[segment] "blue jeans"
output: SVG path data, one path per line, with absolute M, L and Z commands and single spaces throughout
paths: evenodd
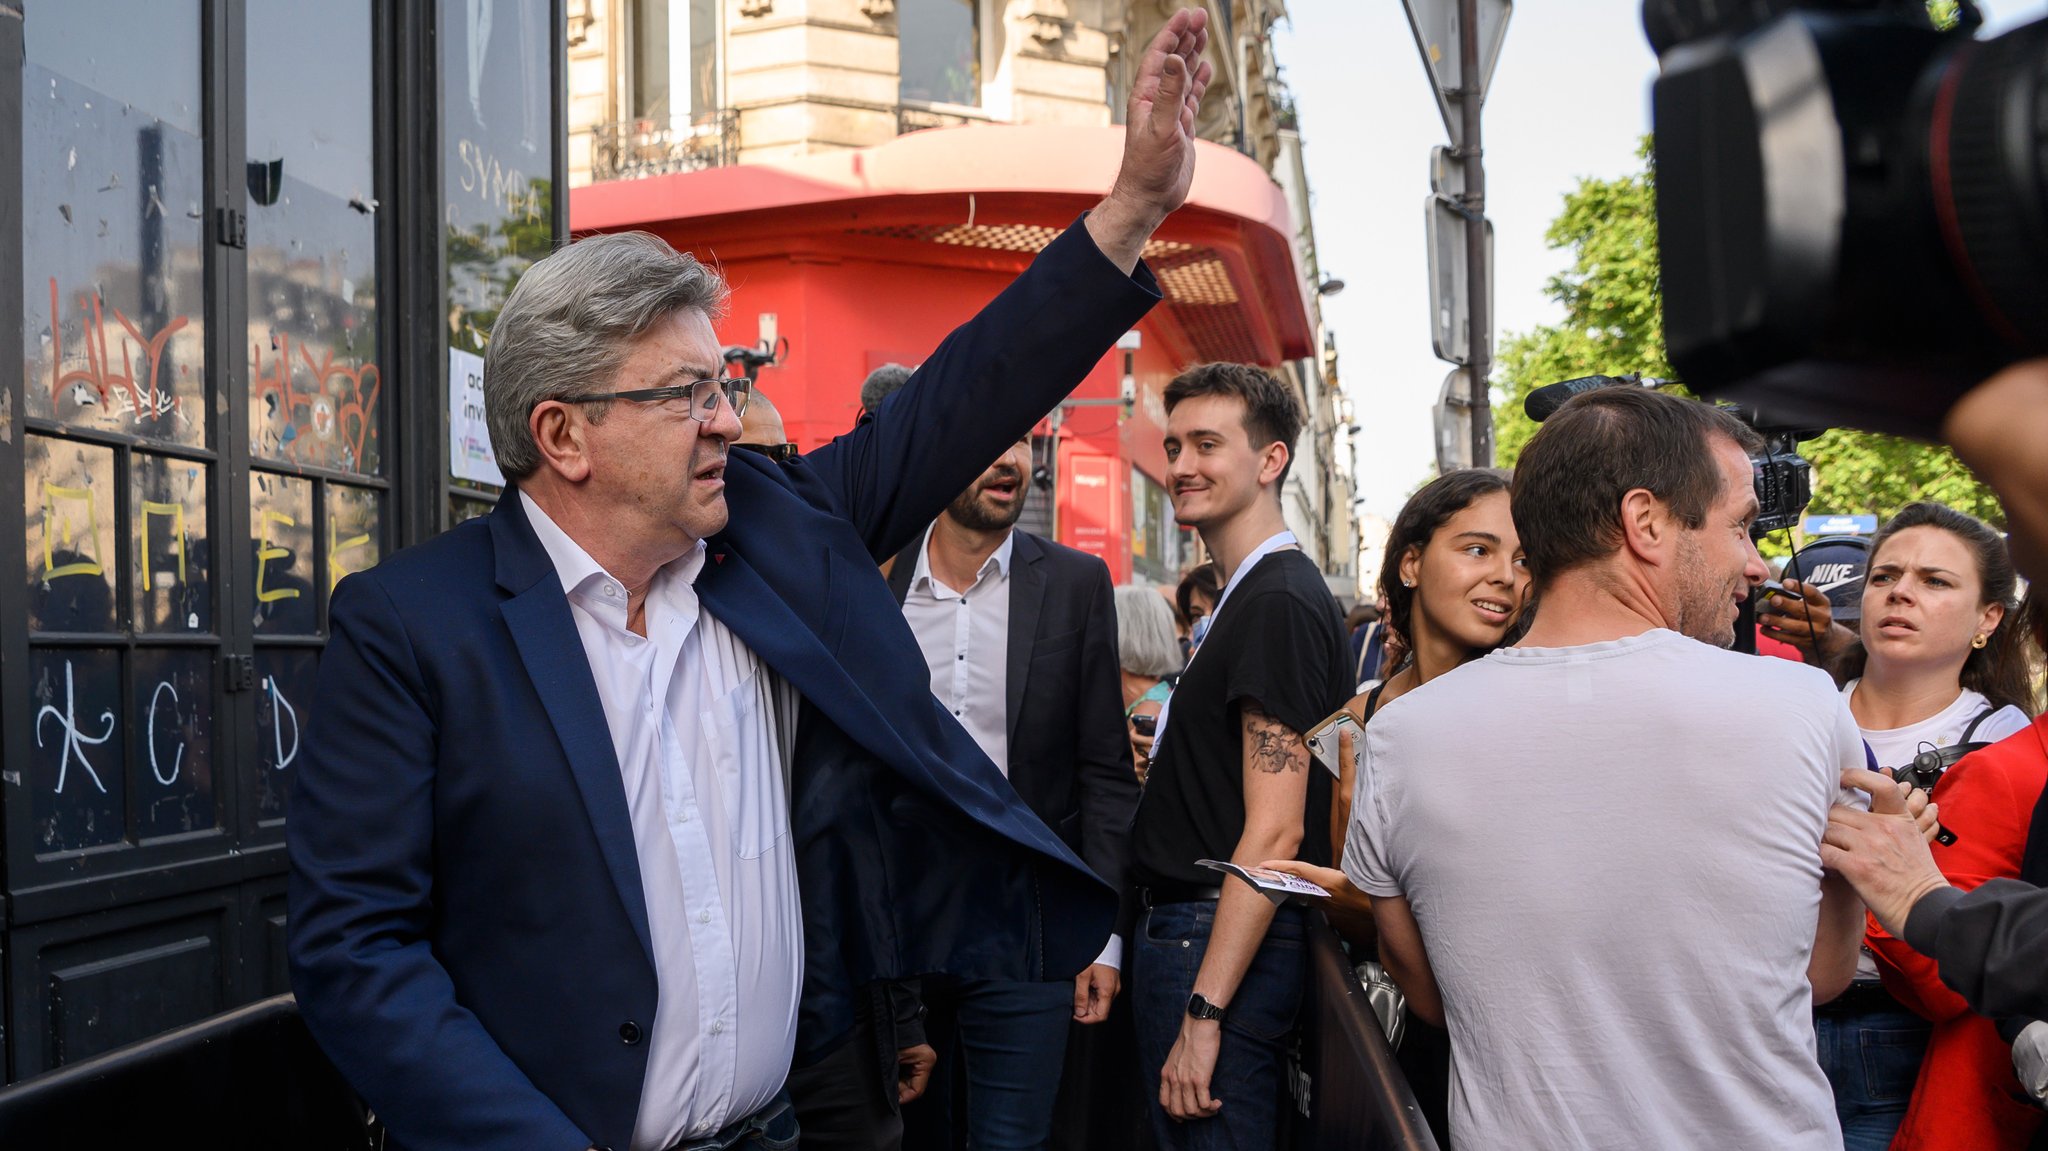
M 1272 1151 L 1280 1137 L 1279 1103 L 1287 1044 L 1296 1026 L 1307 973 L 1304 916 L 1300 908 L 1282 905 L 1227 1009 L 1216 1063 L 1210 1078 L 1210 1093 L 1225 1104 L 1214 1118 L 1173 1121 L 1158 1104 L 1161 1071 L 1179 1035 L 1188 1000 L 1207 949 L 1216 911 L 1214 901 L 1155 905 L 1140 919 L 1132 965 L 1133 997 L 1142 1075 L 1157 1146 L 1166 1151 Z
M 940 1061 L 924 1097 L 904 1110 L 906 1148 L 951 1147 L 955 1124 L 950 1108 L 955 1094 L 949 1070 L 963 1068 L 966 1145 L 978 1151 L 1040 1151 L 1049 1146 L 1073 1011 L 1073 981 L 1031 982 L 983 980 L 943 984 L 929 978 L 924 982 L 928 1034 Z
M 1832 1087 L 1844 1137 L 1845 1151 L 1885 1151 L 1897 1130 L 1911 1098 L 1930 1031 L 1930 1023 L 1899 1005 L 1817 1011 L 1814 1019 L 1819 1062 Z

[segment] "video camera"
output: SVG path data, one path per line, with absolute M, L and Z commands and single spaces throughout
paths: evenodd
M 1755 493 L 1761 510 L 1749 533 L 1758 541 L 1770 532 L 1791 529 L 1812 499 L 1811 464 L 1798 453 L 1798 442 L 1820 435 L 1826 429 L 1794 429 L 1763 424 L 1757 412 L 1736 407 L 1725 408 L 1757 431 L 1765 440 L 1765 449 L 1750 458 Z M 1534 388 L 1524 400 L 1524 411 L 1534 422 L 1542 423 L 1568 400 L 1583 392 L 1618 386 L 1662 387 L 1676 382 L 1629 374 L 1621 376 L 1593 375 Z
M 1694 391 L 1764 412 L 1776 426 L 1848 425 L 1930 438 L 1961 393 L 2005 364 L 2048 351 L 2048 19 L 1981 41 L 1971 36 L 1982 21 L 1972 0 L 1961 0 L 1957 28 L 1937 30 L 1923 0 L 1644 0 L 1643 25 L 1662 67 L 1653 92 L 1657 209 L 1668 358 Z

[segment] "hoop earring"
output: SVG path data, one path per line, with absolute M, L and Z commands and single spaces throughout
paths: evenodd
M 1973 638 L 1971 647 L 1976 650 L 1982 650 L 1988 645 L 1988 634 L 1984 633 L 1978 633 Z

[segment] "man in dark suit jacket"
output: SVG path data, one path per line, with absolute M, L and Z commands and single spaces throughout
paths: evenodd
M 1095 958 L 1113 925 L 1116 898 L 1027 808 L 931 694 L 916 645 L 873 566 L 930 522 L 938 493 L 956 491 L 1076 382 L 1158 297 L 1136 258 L 1151 230 L 1185 198 L 1193 163 L 1192 115 L 1208 76 L 1203 16 L 1181 12 L 1146 52 L 1134 90 L 1124 163 L 1111 194 L 975 319 L 951 335 L 880 419 L 788 465 L 727 449 L 745 388 L 720 375 L 710 316 L 724 290 L 701 266 L 645 236 L 596 237 L 529 269 L 499 316 L 484 377 L 494 448 L 512 484 L 494 512 L 341 582 L 291 810 L 289 955 L 301 1010 L 320 1045 L 406 1148 L 790 1147 L 795 1133 L 779 1083 L 791 1060 L 815 1061 L 846 1041 L 858 987 L 935 970 L 964 978 L 1067 979 Z
M 1101 559 L 1017 530 L 1032 470 L 1029 438 L 1014 444 L 944 511 L 928 530 L 895 558 L 889 581 L 920 643 L 937 699 L 963 723 L 1036 814 L 1101 876 L 1121 888 L 1137 791 L 1122 714 L 1111 581 Z M 1051 1135 L 1070 1018 L 1089 1025 L 1105 1020 L 1118 989 L 1127 916 L 1101 956 L 1066 988 L 1041 982 L 924 980 L 923 991 L 932 1012 L 931 1039 L 942 1059 L 932 1090 L 907 1118 L 909 1148 L 945 1146 L 950 1134 L 948 1071 L 963 1067 L 968 1082 L 966 1128 L 970 1145 L 1000 1150 L 1043 1147 Z

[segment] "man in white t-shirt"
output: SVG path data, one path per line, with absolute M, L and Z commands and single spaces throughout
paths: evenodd
M 1526 639 L 1408 693 L 1373 717 L 1343 865 L 1353 882 L 1374 896 L 1383 959 L 1423 1019 L 1446 1020 L 1453 1041 L 1452 1141 L 1465 1147 L 1841 1148 L 1832 1098 L 1815 1060 L 1811 1007 L 1848 983 L 1862 929 L 1862 907 L 1844 882 L 1821 871 L 1818 847 L 1844 771 L 1865 764 L 1854 721 L 1824 672 L 1728 652 L 1738 608 L 1767 574 L 1747 531 L 1758 510 L 1747 453 L 1762 445 L 1741 422 L 1706 405 L 1639 388 L 1582 394 L 1554 414 L 1520 457 L 1511 501 L 1541 606 Z

